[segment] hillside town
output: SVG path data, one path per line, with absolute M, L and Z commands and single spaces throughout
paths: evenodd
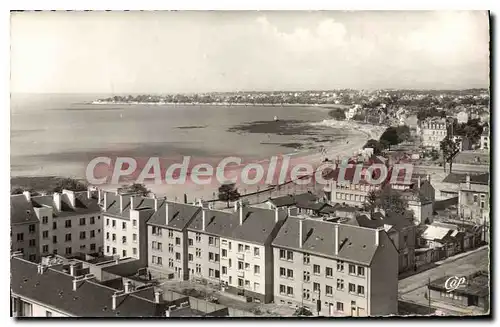
M 113 192 L 89 185 L 87 190 L 61 189 L 43 194 L 21 189 L 11 194 L 11 267 L 12 275 L 11 310 L 14 317 L 42 316 L 145 317 L 367 316 L 413 315 L 481 315 L 489 313 L 490 173 L 490 125 L 487 92 L 475 90 L 445 93 L 399 92 L 398 99 L 389 104 L 395 92 L 355 93 L 364 100 L 343 109 L 333 109 L 332 117 L 345 120 L 358 119 L 370 124 L 370 114 L 388 126 L 378 141 L 372 139 L 348 161 L 366 168 L 374 163 L 386 165 L 389 169 L 396 163 L 412 163 L 415 169 L 410 179 L 375 186 L 349 179 L 340 181 L 337 171 L 327 185 L 287 186 L 268 193 L 228 196 L 220 188 L 218 198 L 204 200 L 186 196 L 182 202 L 135 188 L 120 188 Z M 318 104 L 350 94 L 350 101 L 356 97 L 348 92 L 332 93 L 307 93 L 310 100 Z M 446 286 L 450 277 L 466 280 L 451 291 Z M 412 110 L 416 103 L 430 101 L 430 106 Z M 296 97 L 290 93 L 279 93 L 287 99 Z M 226 102 L 241 99 L 225 96 Z M 258 98 L 258 92 L 245 97 Z

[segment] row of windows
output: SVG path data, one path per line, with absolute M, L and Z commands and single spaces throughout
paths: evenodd
M 79 233 L 79 239 L 82 240 L 87 239 L 87 232 L 83 231 Z M 72 235 L 71 233 L 67 233 L 66 235 L 65 233 L 65 241 L 68 242 L 72 241 Z M 43 231 L 42 235 L 42 239 L 48 239 L 49 237 L 49 232 L 47 231 Z M 89 238 L 95 238 L 96 236 L 96 234 L 94 230 L 90 230 L 88 236 L 89 234 Z M 57 244 L 58 242 L 57 237 L 58 236 L 54 235 L 52 237 L 52 242 L 53 244 Z M 100 230 L 97 231 L 100 232 Z
M 134 233 L 132 236 L 133 242 L 136 243 L 137 241 L 137 234 Z M 116 242 L 116 234 L 112 233 L 114 234 L 111 234 L 111 241 Z M 122 244 L 126 244 L 127 242 L 127 238 L 126 236 L 122 236 Z M 106 240 L 110 240 L 110 233 L 108 232 L 106 232 Z
M 364 286 L 360 285 L 356 285 L 352 283 L 348 283 L 348 289 L 349 293 L 355 294 L 361 296 L 365 296 L 365 290 Z M 281 294 L 293 297 L 294 295 L 294 291 L 293 287 L 280 284 L 279 289 L 280 294 Z M 325 285 L 325 292 L 326 296 L 333 296 L 333 286 L 329 285 Z M 342 291 L 344 290 L 344 279 L 337 279 L 337 290 Z M 313 283 L 313 292 L 320 293 L 321 289 L 321 285 L 318 283 Z M 306 300 L 310 298 L 310 291 L 307 289 L 303 289 L 303 296 Z
M 49 253 L 49 245 L 43 245 L 42 248 L 42 253 L 46 254 Z M 90 246 L 90 251 L 96 251 L 96 245 L 95 243 L 91 243 Z M 82 251 L 86 251 L 87 247 L 85 244 L 83 244 L 78 248 Z M 70 247 L 66 247 L 66 254 L 71 254 L 72 248 Z M 55 254 L 57 254 L 57 250 L 55 248 L 53 252 Z
M 355 201 L 360 202 L 364 202 L 366 198 L 364 195 L 358 195 L 342 193 L 336 192 L 336 199 L 341 200 Z
M 110 246 L 106 246 L 106 254 L 116 255 L 117 253 L 117 249 L 114 247 L 111 248 L 111 253 L 110 250 Z M 137 254 L 137 248 L 133 248 L 132 251 L 132 253 L 135 257 Z M 122 257 L 127 257 L 127 252 L 126 250 L 122 250 Z
M 238 287 L 244 287 L 250 289 L 251 289 L 251 284 L 250 280 L 245 280 L 241 278 L 238 278 Z M 255 282 L 254 281 L 253 290 L 255 291 L 259 291 L 260 285 L 259 283 Z M 232 284 L 232 278 L 230 275 L 229 280 L 229 284 Z
M 341 183 L 337 184 L 337 189 L 346 190 L 355 190 L 366 191 L 370 191 L 374 188 L 376 188 L 374 186 L 370 185 L 355 183 L 350 183 L 346 184 Z
M 85 219 L 87 218 L 80 218 L 79 221 L 79 225 L 82 226 L 86 225 L 87 220 Z M 42 216 L 42 224 L 48 224 L 48 216 Z M 95 218 L 96 217 L 93 216 L 89 217 L 89 224 L 93 225 L 94 223 L 95 225 Z M 65 223 L 65 227 L 71 227 L 71 220 L 66 220 Z M 54 223 L 53 221 L 53 226 L 57 226 L 55 221 Z M 101 216 L 97 216 L 98 221 L 100 217 Z M 58 227 L 55 227 L 52 229 L 56 229 Z
M 107 218 L 106 221 L 106 226 L 109 226 L 111 220 L 111 227 L 116 228 L 116 220 L 114 219 Z M 137 227 L 137 220 L 133 219 L 132 220 L 133 229 Z M 122 230 L 126 230 L 127 228 L 127 224 L 126 222 L 122 222 Z
M 24 241 L 24 237 L 23 233 L 18 233 L 17 236 L 17 240 L 18 242 L 22 242 Z M 29 242 L 29 246 L 31 247 L 35 247 L 36 245 L 36 239 L 30 239 Z

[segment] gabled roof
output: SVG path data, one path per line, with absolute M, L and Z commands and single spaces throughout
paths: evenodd
M 167 201 L 163 200 L 158 206 L 158 211 L 155 212 L 147 222 L 149 224 L 158 226 L 163 227 L 167 227 L 178 230 L 184 230 L 196 214 L 197 212 L 201 210 L 201 207 L 197 206 Z M 168 203 L 168 225 L 166 218 L 166 206 Z
M 458 184 L 466 182 L 466 178 L 467 174 L 453 173 L 451 173 L 445 177 L 442 182 Z M 489 183 L 489 173 L 484 173 L 482 174 L 471 174 L 470 177 L 470 182 L 473 184 L 481 184 L 488 185 Z
M 377 230 L 342 224 L 338 224 L 322 221 L 307 219 L 303 220 L 303 244 L 302 249 L 299 244 L 299 218 L 293 217 L 289 217 L 281 228 L 272 245 L 276 247 L 281 247 L 318 255 L 369 265 L 378 247 L 375 243 Z M 335 242 L 339 242 L 339 254 L 335 255 Z M 335 224 L 339 229 L 338 234 L 339 238 L 335 239 Z M 382 231 L 383 234 L 387 237 L 386 233 Z
M 32 205 L 22 193 L 18 195 L 11 195 L 10 199 L 11 203 L 11 224 L 31 224 L 39 222 Z
M 358 226 L 369 228 L 373 228 L 386 227 L 385 225 L 389 225 L 393 228 L 397 230 L 401 230 L 401 229 L 414 226 L 414 224 L 407 218 L 402 215 L 395 213 L 387 213 L 384 215 L 379 212 L 375 212 L 372 217 L 372 220 L 367 214 L 360 215 L 353 218 L 357 223 Z
M 275 210 L 250 207 L 245 207 L 244 214 L 243 224 L 236 227 L 232 233 L 232 238 L 236 240 L 241 240 L 253 243 L 262 244 L 267 244 L 271 236 L 276 234 L 277 230 L 283 221 L 283 215 L 279 215 L 280 219 L 277 224 L 275 219 L 276 212 Z M 234 213 L 238 215 L 240 213 Z
M 293 206 L 297 204 L 297 203 L 315 201 L 317 200 L 317 197 L 313 194 L 309 192 L 304 193 L 295 195 L 287 195 L 279 197 L 274 198 L 270 198 L 269 201 L 276 207 Z
M 120 195 L 110 192 L 104 192 L 104 196 L 106 196 L 106 202 L 107 209 L 103 211 L 106 214 L 121 218 L 121 219 L 130 220 L 131 201 L 132 197 L 134 202 L 134 210 L 142 210 L 151 209 L 151 216 L 154 212 L 154 199 L 135 195 Z M 123 209 L 120 213 L 120 196 L 122 197 L 122 202 Z M 104 205 L 104 201 L 100 202 Z
M 117 309 L 112 311 L 112 296 L 116 291 L 92 281 L 81 282 L 76 291 L 73 291 L 73 277 L 55 269 L 49 268 L 42 274 L 38 274 L 38 265 L 19 258 L 11 258 L 10 262 L 11 268 L 11 287 L 12 293 L 71 315 L 81 317 L 155 317 L 164 316 L 166 303 L 158 304 L 133 294 L 124 295 L 117 298 Z
M 205 209 L 205 222 L 206 224 L 205 229 L 205 233 L 215 235 L 221 237 L 232 237 L 232 232 L 239 224 L 239 217 L 233 212 L 228 212 L 215 210 Z M 203 228 L 202 227 L 202 210 L 197 212 L 197 213 L 195 218 L 189 224 L 187 228 L 189 230 L 197 232 L 201 232 Z

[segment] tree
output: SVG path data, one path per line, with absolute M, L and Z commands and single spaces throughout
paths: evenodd
M 22 188 L 18 187 L 15 187 L 11 189 L 11 195 L 14 195 L 23 194 L 24 190 Z
M 59 180 L 56 185 L 52 190 L 54 192 L 62 192 L 63 189 L 73 191 L 83 191 L 87 190 L 87 185 L 83 182 L 75 179 L 69 178 L 66 178 Z
M 375 191 L 370 191 L 367 196 L 366 199 L 365 203 L 363 204 L 364 210 L 368 211 L 370 214 L 370 219 L 373 219 L 373 215 L 376 208 L 378 207 L 379 203 L 379 194 Z
M 411 136 L 411 132 L 409 126 L 403 125 L 396 127 L 396 128 L 399 140 L 399 143 L 404 142 L 410 140 Z
M 396 145 L 400 143 L 400 142 L 397 129 L 394 127 L 388 127 L 381 136 L 380 139 L 380 143 L 381 143 L 390 150 L 391 145 Z
M 378 141 L 374 139 L 369 139 L 363 147 L 363 149 L 368 148 L 373 148 L 374 152 L 374 155 L 380 155 L 382 151 L 384 148 L 383 144 L 382 144 Z
M 364 209 L 370 213 L 370 218 L 372 218 L 376 208 L 384 210 L 386 214 L 390 213 L 394 213 L 406 216 L 408 211 L 408 204 L 399 191 L 395 190 L 388 184 L 381 189 L 376 191 L 370 191 L 367 196 L 364 205 Z
M 446 163 L 449 163 L 450 167 L 450 174 L 452 171 L 452 164 L 455 157 L 460 151 L 459 143 L 454 141 L 448 136 L 440 142 L 440 146 L 441 150 L 443 153 L 443 163 L 445 173 L 446 171 Z
M 226 201 L 227 203 L 227 207 L 229 207 L 229 202 L 238 200 L 240 198 L 240 194 L 237 189 L 235 183 L 224 183 L 219 187 L 218 192 L 218 200 L 221 201 Z
M 340 109 L 341 108 L 338 108 L 334 109 L 329 112 L 329 116 L 337 120 L 345 120 L 345 114 L 344 110 Z
M 147 196 L 150 194 L 150 190 L 146 188 L 147 187 L 143 184 L 134 183 L 130 185 L 127 185 L 123 186 L 117 190 L 121 194 L 138 194 L 142 196 Z

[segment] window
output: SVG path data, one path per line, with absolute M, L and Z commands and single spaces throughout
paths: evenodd
M 127 242 L 126 236 L 123 236 L 122 239 L 122 244 L 126 244 Z
M 228 248 L 231 252 L 232 246 L 232 242 L 229 241 L 228 244 Z
M 287 277 L 293 279 L 293 270 L 291 269 L 287 269 Z
M 358 266 L 358 275 L 360 276 L 364 276 L 365 274 L 364 267 L 362 267 Z
M 115 228 L 116 226 L 116 220 L 113 219 L 111 222 L 112 222 L 112 227 Z
M 333 288 L 331 286 L 327 285 L 326 286 L 326 295 L 328 296 L 332 296 L 333 294 Z
M 214 253 L 210 252 L 209 253 L 209 261 L 214 261 Z
M 53 230 L 57 229 L 57 222 L 54 221 L 53 224 L 53 228 L 52 226 Z
M 152 258 L 152 263 L 155 264 L 156 264 L 157 260 L 157 257 L 153 255 Z
M 238 244 L 238 252 L 243 252 L 243 250 L 244 248 L 242 244 Z
M 201 234 L 200 233 L 196 233 L 195 238 L 196 238 L 196 242 L 201 242 Z
M 197 248 L 196 249 L 196 257 L 200 258 L 201 256 L 201 249 Z
M 178 237 L 176 237 L 175 241 L 175 245 L 180 245 L 181 243 L 181 239 Z
M 113 233 L 112 236 L 112 241 L 115 242 L 116 240 L 116 234 Z
M 303 298 L 307 300 L 311 299 L 310 298 L 310 290 L 306 289 L 303 289 Z
M 162 257 L 158 257 L 157 260 L 157 264 L 161 266 L 162 264 Z
M 193 246 L 193 240 L 194 239 L 190 238 L 188 240 L 188 246 Z
M 95 232 L 96 231 L 92 230 L 90 232 L 90 238 L 95 238 Z
M 106 240 L 109 240 L 109 234 L 110 236 L 109 232 L 106 232 Z
M 71 228 L 71 220 L 66 220 L 65 223 L 65 227 L 67 228 Z
M 315 282 L 313 284 L 313 291 L 316 292 L 320 292 L 320 284 Z
M 116 249 L 114 246 L 112 249 L 112 253 L 113 255 L 116 254 Z
M 280 259 L 286 259 L 286 251 L 281 249 L 280 250 Z
M 43 224 L 47 224 L 48 222 L 48 216 L 43 216 L 42 218 L 42 222 Z
M 43 239 L 47 239 L 49 236 L 49 235 L 48 231 L 43 231 L 42 235 Z
M 86 233 L 87 232 L 84 231 L 80 232 L 80 239 L 86 239 Z
M 315 275 L 319 275 L 320 273 L 320 266 L 315 264 L 313 266 L 313 272 Z
M 198 274 L 201 274 L 201 264 L 196 264 L 196 268 L 195 266 L 196 270 L 197 275 Z
M 238 279 L 238 285 L 239 287 L 243 287 L 244 283 L 243 279 L 239 278 Z
M 181 254 L 178 252 L 176 252 L 175 255 L 175 260 L 180 261 L 181 259 Z
M 342 261 L 337 261 L 337 271 L 342 272 L 344 271 L 344 262 Z
M 219 270 L 215 270 L 215 278 L 220 278 L 220 271 Z
M 210 236 L 209 239 L 209 245 L 213 246 L 214 244 L 215 246 L 214 237 Z
M 289 296 L 293 296 L 293 288 L 289 286 L 287 286 L 287 295 Z
M 106 253 L 109 253 L 110 251 L 110 247 L 108 246 L 106 246 Z
M 286 269 L 284 268 L 280 268 L 280 276 L 282 277 L 286 277 Z
M 259 273 L 260 275 L 260 266 L 258 265 L 254 265 L 254 274 L 258 275 Z
M 254 255 L 255 257 L 259 257 L 260 255 L 260 249 L 258 247 L 254 247 Z
M 71 241 L 71 233 L 65 235 L 65 240 L 66 242 Z
M 355 293 L 356 291 L 355 284 L 349 283 L 349 292 L 351 292 Z
M 138 227 L 137 226 L 137 220 L 133 219 L 132 222 L 134 228 Z
M 285 294 L 286 292 L 286 286 L 284 285 L 279 285 L 280 289 L 280 294 Z
M 72 248 L 70 247 L 66 247 L 65 252 L 67 255 L 71 254 L 72 252 Z
M 49 246 L 47 245 L 43 245 L 43 251 L 44 253 L 48 253 L 49 249 Z
M 133 236 L 133 242 L 137 242 L 137 234 L 134 233 Z
M 106 221 L 106 226 L 109 226 L 109 218 L 107 218 Z
M 174 266 L 174 262 L 172 258 L 169 258 L 169 264 L 168 264 L 170 268 L 173 268 Z M 177 270 L 177 266 L 175 269 Z
M 259 291 L 260 285 L 259 283 L 255 282 L 254 283 L 254 291 Z
M 228 262 L 229 268 L 233 267 L 232 266 L 232 261 L 230 258 Z
M 310 263 L 310 255 L 308 254 L 304 254 L 303 258 L 303 262 L 305 265 L 309 265 Z
M 168 230 L 168 236 L 169 238 L 173 238 L 173 231 L 172 230 Z
M 222 256 L 223 258 L 227 257 L 227 250 L 226 249 L 222 249 Z
M 79 225 L 81 226 L 86 225 L 86 219 L 84 218 L 80 218 L 79 221 Z
M 54 244 L 58 243 L 57 242 L 57 236 L 54 235 L 52 238 Z
M 137 255 L 137 248 L 133 248 L 132 251 L 133 249 L 132 253 L 133 251 L 133 255 Z
M 222 267 L 222 273 L 223 275 L 227 275 L 227 267 L 223 266 Z
M 344 280 L 342 279 L 337 279 L 337 290 L 343 290 L 344 288 Z
M 127 254 L 126 250 L 122 250 L 122 257 L 126 257 L 127 255 Z
M 344 307 L 343 302 L 336 302 L 336 307 L 337 311 L 343 312 L 344 311 Z
M 310 280 L 310 272 L 304 271 L 303 276 L 303 281 L 305 282 L 309 282 Z
M 35 247 L 36 245 L 36 240 L 34 239 L 30 239 L 29 242 L 29 246 L 31 247 Z
M 92 215 L 92 217 L 90 217 L 90 223 L 91 225 L 95 224 L 95 219 Z
M 168 251 L 169 253 L 173 253 L 174 251 L 173 247 L 174 247 L 172 243 L 169 243 L 168 247 Z
M 250 252 L 250 246 L 249 245 L 245 245 L 245 252 Z
M 23 233 L 18 233 L 17 236 L 17 241 L 22 241 L 24 240 L 24 236 Z
M 478 196 L 479 195 L 475 194 L 473 196 L 473 202 L 476 203 L 478 202 Z
M 126 222 L 122 222 L 122 230 L 126 230 Z
M 293 261 L 293 252 L 291 251 L 287 251 L 287 260 L 292 261 Z
M 250 264 L 249 263 L 245 263 L 245 270 L 247 270 L 247 272 L 250 268 Z
M 90 245 L 90 249 L 91 251 L 95 251 L 96 249 L 96 244 L 95 243 L 91 243 Z
M 243 270 L 244 268 L 244 263 L 242 261 L 238 261 L 238 270 Z
M 358 285 L 358 294 L 360 295 L 364 295 L 364 286 Z
M 349 264 L 349 274 L 356 274 L 356 266 L 352 264 Z
M 250 281 L 249 280 L 245 280 L 245 287 L 250 287 Z
M 326 267 L 326 277 L 332 278 L 333 276 L 333 269 L 330 267 Z
M 215 256 L 215 261 L 218 262 L 220 261 L 220 257 L 219 254 L 216 253 Z

